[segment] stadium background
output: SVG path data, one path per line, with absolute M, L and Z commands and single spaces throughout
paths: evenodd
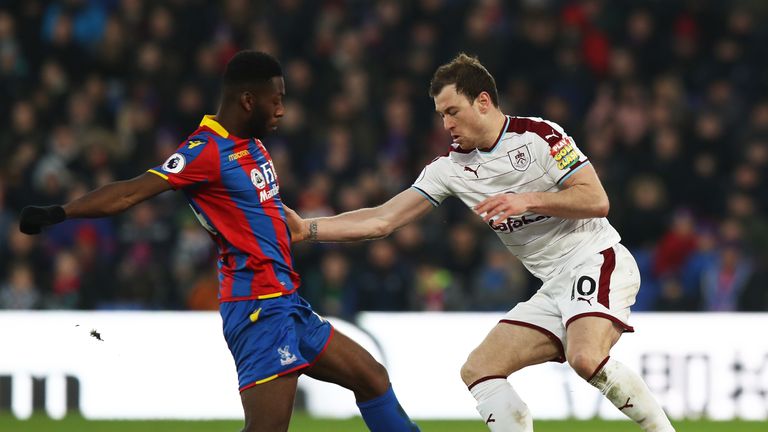
M 559 122 L 591 159 L 611 199 L 610 219 L 638 260 L 644 281 L 635 311 L 768 311 L 768 188 L 768 77 L 764 47 L 768 41 L 765 1 L 561 1 L 361 0 L 203 1 L 81 0 L 45 1 L 0 1 L 0 309 L 216 310 L 214 247 L 178 193 L 166 193 L 114 219 L 68 221 L 35 238 L 18 234 L 17 215 L 25 204 L 62 203 L 106 182 L 132 177 L 163 161 L 198 123 L 203 114 L 215 112 L 219 76 L 226 61 L 240 48 L 256 48 L 275 54 L 283 63 L 287 88 L 286 113 L 278 134 L 265 140 L 278 168 L 283 200 L 305 216 L 320 216 L 377 204 L 410 185 L 425 164 L 446 151 L 449 141 L 426 90 L 434 68 L 462 51 L 477 55 L 497 80 L 503 110 L 511 115 L 538 116 Z M 540 285 L 500 245 L 493 234 L 456 200 L 449 200 L 420 223 L 404 228 L 386 240 L 350 245 L 298 245 L 293 253 L 303 280 L 302 293 L 320 313 L 352 320 L 358 311 L 503 311 L 528 296 Z

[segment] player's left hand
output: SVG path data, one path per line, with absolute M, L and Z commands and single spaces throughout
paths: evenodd
M 485 199 L 474 207 L 474 211 L 487 223 L 492 219 L 499 221 L 505 221 L 508 217 L 521 215 L 529 210 L 529 204 L 526 194 L 503 193 Z

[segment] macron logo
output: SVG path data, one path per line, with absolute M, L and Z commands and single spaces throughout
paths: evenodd
M 249 155 L 249 150 L 242 150 L 235 153 L 228 155 L 228 159 L 229 161 L 233 161 Z

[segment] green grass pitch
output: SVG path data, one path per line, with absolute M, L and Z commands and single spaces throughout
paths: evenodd
M 0 415 L 0 431 L 29 432 L 196 432 L 238 432 L 242 426 L 241 421 L 88 421 L 76 416 L 69 416 L 60 421 L 52 420 L 42 416 L 35 416 L 27 421 L 18 421 L 6 413 Z M 639 432 L 639 428 L 627 421 L 535 421 L 535 432 Z M 338 432 L 367 431 L 364 424 L 360 418 L 345 420 L 329 420 L 312 418 L 304 414 L 298 413 L 293 416 L 289 432 Z M 674 423 L 678 432 L 768 432 L 768 422 L 723 422 L 688 421 Z M 418 421 L 422 432 L 483 432 L 488 431 L 480 420 L 475 421 Z

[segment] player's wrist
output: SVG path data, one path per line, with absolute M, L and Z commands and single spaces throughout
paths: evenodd
M 47 209 L 49 217 L 50 224 L 56 224 L 64 221 L 67 217 L 66 212 L 63 206 L 57 205 L 49 206 Z
M 528 193 L 523 195 L 523 201 L 525 208 L 525 212 L 534 212 L 542 206 L 542 201 L 539 193 Z
M 313 242 L 318 241 L 317 236 L 318 238 L 318 225 L 317 220 L 313 219 L 308 219 L 306 225 L 307 229 L 307 233 L 306 237 L 308 241 L 312 241 Z

